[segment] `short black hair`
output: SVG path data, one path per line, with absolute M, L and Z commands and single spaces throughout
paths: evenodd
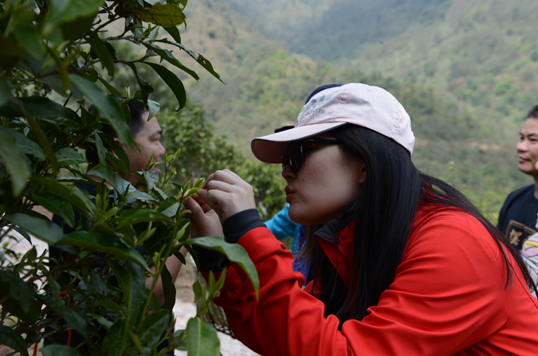
M 527 119 L 534 118 L 538 119 L 538 105 L 536 105 L 528 112 L 527 117 Z
M 135 100 L 131 100 L 127 103 L 130 113 L 129 127 L 131 132 L 132 137 L 135 138 L 139 132 L 143 130 L 146 124 L 145 119 L 144 121 L 143 116 L 144 112 L 148 111 L 147 107 L 141 101 Z M 99 160 L 97 151 L 96 147 L 92 145 L 86 151 L 86 159 L 90 165 L 98 164 Z M 111 126 L 107 124 L 103 124 L 101 131 L 115 139 L 118 136 Z

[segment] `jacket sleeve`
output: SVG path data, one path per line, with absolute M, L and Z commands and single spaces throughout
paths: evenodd
M 414 230 L 406 249 L 402 262 L 396 272 L 395 280 L 381 296 L 378 305 L 368 308 L 369 313 L 362 321 L 348 320 L 339 328 L 339 320 L 333 315 L 324 318 L 324 304 L 301 288 L 304 277 L 292 270 L 293 257 L 267 228 L 261 227 L 250 230 L 239 239 L 238 243 L 243 246 L 256 266 L 260 280 L 259 299 L 257 303 L 252 286 L 241 269 L 233 264 L 227 274 L 227 280 L 220 297 L 215 300 L 226 312 L 231 327 L 236 337 L 256 352 L 266 355 L 451 355 L 478 342 L 503 326 L 507 319 L 507 302 L 505 297 L 506 269 L 499 249 L 485 228 L 475 219 L 464 214 L 447 214 L 425 222 Z

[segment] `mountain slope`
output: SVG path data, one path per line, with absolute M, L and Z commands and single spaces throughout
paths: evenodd
M 508 192 L 525 183 L 525 177 L 515 170 L 514 141 L 501 132 L 496 125 L 484 125 L 485 118 L 455 96 L 445 90 L 434 90 L 435 81 L 425 82 L 416 78 L 392 79 L 378 68 L 371 69 L 370 73 L 361 70 L 366 64 L 352 66 L 343 62 L 331 64 L 283 49 L 286 45 L 269 39 L 259 32 L 257 24 L 244 13 L 240 14 L 220 0 L 203 0 L 198 3 L 188 4 L 189 27 L 183 34 L 184 43 L 190 48 L 200 52 L 211 61 L 226 85 L 200 71 L 201 79 L 197 82 L 187 77 L 183 78 L 191 101 L 204 107 L 206 120 L 213 122 L 218 134 L 226 134 L 230 142 L 251 157 L 249 145 L 252 138 L 272 132 L 274 128 L 293 123 L 308 94 L 319 85 L 329 83 L 362 82 L 383 87 L 393 93 L 402 103 L 412 117 L 412 125 L 417 137 L 417 144 L 413 159 L 418 168 L 433 175 L 441 177 L 465 191 L 491 213 L 496 213 Z M 159 86 L 155 85 L 158 100 L 172 100 L 167 93 L 159 91 Z M 406 33 L 416 26 L 411 24 Z

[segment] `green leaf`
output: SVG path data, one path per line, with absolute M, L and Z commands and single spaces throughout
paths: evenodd
M 168 3 L 164 4 L 156 3 L 150 9 L 137 7 L 128 9 L 128 12 L 132 13 L 135 17 L 143 21 L 148 22 L 165 27 L 170 27 L 177 26 L 185 22 L 186 17 L 182 10 L 181 10 L 179 6 Z
M 37 140 L 41 146 L 43 148 L 52 168 L 52 175 L 55 176 L 58 172 L 59 167 L 52 147 L 50 143 L 44 133 L 41 127 L 33 117 L 26 116 L 27 121 L 35 135 Z
M 177 27 L 163 27 L 172 37 L 177 43 L 181 43 L 181 38 L 180 33 Z
M 46 46 L 47 52 L 56 64 L 57 71 L 60 76 L 62 80 L 62 91 L 59 93 L 63 95 L 70 86 L 70 82 L 69 75 L 67 69 L 67 64 L 63 61 L 61 57 L 61 53 L 58 53 L 56 49 Z
M 57 225 L 48 220 L 35 217 L 20 213 L 15 213 L 4 217 L 5 219 L 18 226 L 25 231 L 50 245 L 53 245 L 63 237 L 63 230 Z
M 93 112 L 89 112 L 83 105 L 79 105 L 80 110 L 81 114 L 81 121 L 84 126 L 84 127 L 89 128 L 93 126 L 99 119 L 95 114 L 94 116 Z
M 63 91 L 63 82 L 61 76 L 56 72 L 56 68 L 54 65 L 53 67 L 55 71 L 54 73 L 48 74 L 41 78 L 39 79 L 42 81 L 50 87 L 59 94 L 65 96 L 66 96 L 64 92 Z M 74 88 L 71 84 L 70 89 Z M 75 93 L 73 93 L 73 94 L 76 98 Z
M 149 350 L 147 348 L 146 351 L 143 350 L 139 340 L 138 335 L 137 335 L 130 330 L 128 330 L 129 335 L 131 338 L 132 342 L 141 355 L 147 355 L 149 354 Z
M 31 244 L 32 244 L 32 242 L 31 238 L 29 234 L 23 230 L 22 230 L 16 226 L 13 226 L 14 230 L 18 232 L 20 234 Z
M 121 93 L 104 79 L 100 76 L 99 75 L 98 79 L 107 89 L 110 93 L 110 94 L 119 96 L 120 97 L 121 97 Z
M 143 201 L 144 202 L 156 202 L 156 199 L 154 198 L 150 195 L 146 193 L 139 191 L 140 190 L 136 190 L 131 192 L 126 196 L 126 204 L 130 205 L 136 201 L 137 200 Z
M 108 253 L 124 260 L 133 262 L 138 264 L 146 269 L 149 269 L 144 259 L 139 252 L 132 248 L 127 247 L 121 242 L 117 236 L 113 236 L 97 232 L 79 231 L 67 235 L 56 242 L 56 245 L 64 245 L 75 246 L 97 251 Z
M 26 343 L 23 338 L 19 334 L 19 333 L 12 329 L 4 325 L 0 325 L 0 345 L 5 345 L 20 353 L 25 356 L 28 356 L 27 347 Z
M 153 93 L 154 90 L 152 86 L 147 83 L 144 79 L 142 79 L 138 73 L 136 66 L 133 62 L 129 62 L 125 64 L 127 65 L 132 69 L 136 79 L 137 79 L 138 84 L 142 94 L 142 99 L 144 103 L 147 103 L 148 99 L 150 93 Z
M 86 320 L 81 316 L 62 302 L 59 301 L 49 296 L 43 295 L 38 295 L 39 300 L 40 299 L 56 313 L 60 316 L 64 318 L 68 324 L 69 324 L 79 333 L 85 338 L 87 339 L 90 334 L 95 334 L 96 332 L 95 328 Z
M 168 197 L 168 198 L 158 206 L 156 210 L 159 212 L 163 212 L 176 204 L 178 204 L 178 200 L 174 197 Z M 176 212 L 178 208 L 179 207 L 175 207 Z
M 113 170 L 113 168 L 108 165 L 104 164 L 99 164 L 90 170 L 86 175 L 92 176 L 96 176 L 101 178 L 112 185 L 119 193 L 123 194 L 127 190 L 130 183 L 122 179 L 118 173 Z
M 199 76 L 192 70 L 183 65 L 178 59 L 174 57 L 172 53 L 168 49 L 163 49 L 151 43 L 143 42 L 142 44 L 159 55 L 163 59 L 175 66 L 179 68 L 193 77 L 194 79 L 199 80 Z
M 205 289 L 204 287 L 199 280 L 197 280 L 193 283 L 192 287 L 195 297 L 194 296 L 194 301 L 196 302 L 205 296 Z
M 146 178 L 147 187 L 149 191 L 153 190 L 158 182 L 159 178 L 159 173 L 155 171 L 144 171 L 143 173 L 145 180 Z
M 220 356 L 220 341 L 218 338 L 215 328 L 210 324 L 198 318 L 191 318 L 188 322 L 185 330 L 187 343 L 188 356 Z
M 167 310 L 160 310 L 162 311 L 150 314 L 144 318 L 139 329 L 138 333 L 140 336 L 140 343 L 142 346 L 146 346 L 150 348 L 153 348 L 161 338 L 169 322 L 170 318 L 170 312 Z
M 125 175 L 128 175 L 130 172 L 130 161 L 127 155 L 123 149 L 111 136 L 104 134 L 99 135 L 106 146 L 122 164 L 118 165 L 120 170 L 124 172 Z
M 114 322 L 107 332 L 102 345 L 102 355 L 117 355 L 121 354 L 120 351 L 124 349 L 127 343 L 125 337 L 126 335 L 125 330 L 126 322 L 123 318 Z
M 53 119 L 60 117 L 73 118 L 73 114 L 76 115 L 71 109 L 66 108 L 50 99 L 38 96 L 32 96 L 30 97 L 20 97 L 0 107 L 0 115 L 3 115 L 13 117 L 22 117 L 26 115 L 37 118 L 46 118 Z
M 40 159 L 44 159 L 45 157 L 44 151 L 40 148 L 38 144 L 31 140 L 23 134 L 13 129 L 5 127 L 0 127 L 0 132 L 6 135 L 12 139 L 16 144 L 20 151 L 25 154 L 30 154 Z
M 44 23 L 43 29 L 43 33 L 46 34 L 50 33 L 56 26 L 63 23 L 72 22 L 77 19 L 83 17 L 87 17 L 97 13 L 104 0 L 50 0 L 50 9 L 49 14 Z
M 155 294 L 152 294 L 150 297 L 150 305 L 149 303 L 150 309 L 154 312 L 158 312 L 162 310 L 163 310 L 160 301 L 156 298 Z
M 59 166 L 64 167 L 79 164 L 86 163 L 86 160 L 83 155 L 79 153 L 75 150 L 71 148 L 67 147 L 59 150 L 55 153 Z
M 106 296 L 107 294 L 107 288 L 103 282 L 102 278 L 101 278 L 93 268 L 90 268 L 90 282 L 88 285 L 88 289 L 92 292 L 101 295 Z
M 25 56 L 26 52 L 18 43 L 15 39 L 9 38 L 4 36 L 0 36 L 0 48 L 2 48 L 2 51 L 0 51 L 0 67 L 2 68 L 14 65 L 16 64 Z
M 168 309 L 169 313 L 173 313 L 173 309 L 175 304 L 176 298 L 176 288 L 172 279 L 172 277 L 166 265 L 165 265 L 161 274 L 161 277 L 163 289 L 166 308 Z
M 80 354 L 78 351 L 68 346 L 64 345 L 55 344 L 51 344 L 46 346 L 41 350 L 43 356 L 79 356 Z
M 70 226 L 74 228 L 76 224 L 75 219 L 74 211 L 72 205 L 66 200 L 59 196 L 49 192 L 42 192 L 44 193 L 36 194 L 32 195 L 32 200 L 54 214 L 59 216 Z
M 58 167 L 52 147 L 50 143 L 39 125 L 34 118 L 35 117 L 43 118 L 44 117 L 54 118 L 63 117 L 71 117 L 72 113 L 76 116 L 72 110 L 65 108 L 58 104 L 48 99 L 36 96 L 31 97 L 19 98 L 13 98 L 6 104 L 0 108 L 0 115 L 3 115 L 13 117 L 25 117 L 35 135 L 38 142 L 44 150 L 51 164 L 54 176 L 57 172 Z
M 154 63 L 146 62 L 142 62 L 153 68 L 157 73 L 164 81 L 173 92 L 179 104 L 179 108 L 175 111 L 178 111 L 184 108 L 186 104 L 186 92 L 183 84 L 176 75 L 167 69 L 163 66 Z
M 46 53 L 43 42 L 43 39 L 40 34 L 37 26 L 27 23 L 29 24 L 19 24 L 15 29 L 14 35 L 17 40 L 22 47 L 33 57 L 38 60 L 42 59 Z
M 32 314 L 32 306 L 35 302 L 35 293 L 32 287 L 13 272 L 6 270 L 2 270 L 0 273 L 0 299 L 4 300 L 2 303 L 2 309 L 15 315 L 22 319 L 27 319 L 28 314 Z M 38 317 L 39 313 L 34 316 Z
M 160 108 L 160 104 L 157 102 L 150 100 L 148 100 L 148 108 L 149 110 L 148 121 L 152 118 L 159 112 Z
M 155 41 L 176 46 L 182 50 L 189 54 L 189 56 L 195 60 L 210 73 L 216 78 L 223 83 L 225 83 L 220 79 L 220 75 L 214 70 L 212 65 L 209 60 L 208 60 L 200 54 L 197 54 L 191 50 L 187 48 L 182 44 L 177 42 L 173 42 L 166 39 L 160 39 Z
M 248 276 L 255 290 L 258 299 L 259 279 L 255 266 L 244 249 L 241 245 L 228 243 L 219 237 L 212 236 L 210 237 L 204 237 L 192 239 L 181 243 L 181 245 L 188 244 L 195 245 L 211 249 L 225 254 L 230 261 L 239 265 Z
M 111 42 L 106 42 L 106 45 L 109 52 L 114 60 L 117 60 L 116 51 Z
M 164 200 L 168 199 L 168 195 L 166 193 L 156 186 L 152 186 L 154 187 L 150 190 L 153 192 L 158 196 L 160 200 Z
M 210 286 L 210 293 L 213 295 L 215 295 L 220 292 L 221 288 L 224 286 L 226 275 L 226 269 L 224 269 L 217 283 L 210 283 L 209 288 Z M 211 273 L 213 272 L 211 271 L 210 271 Z
M 107 330 L 113 325 L 113 322 L 110 321 L 106 319 L 102 316 L 97 314 L 90 314 L 91 316 L 95 318 L 95 320 Z
M 90 72 L 80 72 L 81 76 L 87 80 L 92 83 L 96 83 L 99 77 L 99 73 L 95 70 L 92 69 Z
M 94 106 L 98 108 L 102 117 L 108 121 L 117 134 L 119 139 L 129 147 L 131 147 L 132 143 L 131 135 L 129 127 L 125 118 L 124 113 L 117 101 L 111 97 L 106 95 L 105 93 L 94 84 L 79 76 L 73 75 L 71 73 L 70 78 L 73 83 L 86 97 Z
M 177 213 L 180 206 L 181 205 L 177 202 L 175 203 L 166 209 L 162 211 L 163 214 L 171 218 L 175 216 Z
M 47 286 L 50 291 L 52 295 L 56 296 L 60 294 L 61 289 L 60 284 L 56 281 L 52 275 L 48 275 L 47 277 L 47 281 L 48 285 Z
M 187 265 L 186 264 L 185 256 L 180 252 L 176 252 L 172 254 L 175 256 L 179 260 L 180 260 L 183 265 Z
M 63 23 L 60 27 L 63 36 L 66 41 L 75 41 L 83 37 L 91 28 L 95 19 L 97 14 L 91 14 L 91 15 L 80 18 L 73 22 Z
M 11 96 L 9 83 L 8 83 L 3 74 L 0 74 L 0 107 L 1 107 L 6 104 Z
M 91 46 L 92 50 L 94 50 L 98 57 L 101 62 L 102 68 L 107 70 L 109 76 L 113 77 L 115 72 L 114 63 L 114 59 L 108 48 L 105 43 L 99 37 L 97 33 L 93 31 L 89 33 L 89 42 Z
M 206 59 L 203 55 L 199 54 L 198 55 L 197 62 L 216 78 L 223 83 L 225 83 L 220 79 L 220 75 L 214 70 L 212 65 L 210 61 Z
M 123 267 L 114 262 L 110 262 L 110 265 L 116 276 L 121 289 L 122 289 L 126 303 L 131 316 L 129 320 L 131 325 L 137 325 L 142 312 L 143 306 L 147 299 L 151 297 L 148 292 L 147 289 L 143 271 L 138 265 L 128 262 Z
M 97 150 L 99 160 L 100 164 L 106 164 L 106 155 L 108 151 L 104 146 L 103 142 L 99 134 L 96 132 L 94 138 L 95 136 L 95 147 Z
M 34 180 L 38 183 L 47 188 L 53 193 L 63 198 L 83 211 L 93 212 L 97 211 L 95 205 L 77 186 L 73 185 L 69 185 L 63 184 L 59 182 L 52 178 L 46 177 L 48 178 L 35 178 Z
M 132 209 L 128 211 L 129 215 L 126 217 L 122 216 L 118 218 L 117 217 L 118 221 L 121 221 L 117 227 L 118 231 L 124 227 L 134 225 L 143 222 L 151 222 L 149 221 L 156 222 L 161 221 L 165 222 L 171 220 L 167 216 L 161 213 L 155 211 L 151 209 Z
M 8 171 L 11 176 L 10 178 L 12 186 L 12 195 L 16 197 L 20 194 L 26 186 L 27 182 L 31 175 L 29 166 L 29 162 L 25 155 L 21 153 L 17 146 L 9 136 L 4 133 L 4 131 L 0 131 L 0 158 L 7 168 Z

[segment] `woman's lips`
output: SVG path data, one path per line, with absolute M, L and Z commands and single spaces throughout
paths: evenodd
M 287 187 L 285 189 L 286 198 L 286 202 L 289 203 L 290 203 L 290 201 L 292 197 L 295 193 L 294 191 Z
M 523 157 L 519 156 L 518 157 L 518 161 L 519 163 L 523 163 L 529 161 L 531 160 L 529 159 L 527 159 Z

